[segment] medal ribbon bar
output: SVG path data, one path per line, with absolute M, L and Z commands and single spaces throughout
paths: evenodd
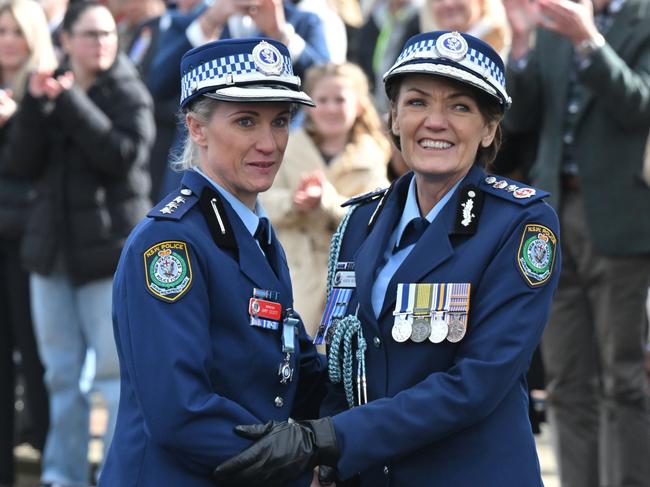
M 413 314 L 416 316 L 429 316 L 431 312 L 432 306 L 434 288 L 431 283 L 417 283 L 415 291 L 415 305 L 413 309 Z

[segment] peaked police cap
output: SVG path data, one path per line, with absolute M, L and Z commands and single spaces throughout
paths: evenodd
M 263 102 L 267 101 L 288 102 L 314 106 L 310 97 L 300 90 L 301 79 L 294 75 L 290 55 L 286 46 L 276 40 L 268 38 L 239 38 L 214 41 L 188 51 L 181 60 L 181 90 L 180 105 L 182 109 L 201 95 L 220 100 L 236 102 Z
M 452 31 L 435 31 L 418 34 L 412 37 L 407 41 L 394 65 L 384 74 L 383 78 L 386 88 L 391 80 L 400 75 L 409 74 L 427 74 L 448 77 L 473 86 L 495 97 L 504 110 L 510 107 L 511 99 L 506 91 L 504 63 L 496 51 L 485 42 L 469 34 Z

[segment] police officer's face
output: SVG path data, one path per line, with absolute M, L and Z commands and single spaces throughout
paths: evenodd
M 438 76 L 411 75 L 402 80 L 397 97 L 391 109 L 393 133 L 399 137 L 403 156 L 407 164 L 414 172 L 427 180 L 453 183 L 461 178 L 469 171 L 475 160 L 479 145 L 486 147 L 492 143 L 497 127 L 497 122 L 487 122 L 481 112 L 477 101 L 469 90 L 461 83 Z
M 290 103 L 246 103 L 216 102 L 216 107 L 207 125 L 198 124 L 194 119 L 188 119 L 188 126 L 192 139 L 200 146 L 200 168 L 211 178 L 224 187 L 249 207 L 253 208 L 258 194 L 269 189 L 281 164 L 287 143 L 290 117 Z

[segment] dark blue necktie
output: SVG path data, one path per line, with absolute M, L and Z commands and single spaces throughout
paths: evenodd
M 420 238 L 427 228 L 430 222 L 425 218 L 418 217 L 411 220 L 406 226 L 402 234 L 399 244 L 394 246 L 393 253 L 400 251 L 412 244 L 415 244 Z
M 276 263 L 275 251 L 270 238 L 271 232 L 270 223 L 268 219 L 262 216 L 259 220 L 258 226 L 254 234 L 254 237 L 258 242 L 269 264 L 277 276 L 279 275 Z
M 264 253 L 268 256 L 268 250 L 270 246 L 270 224 L 268 219 L 262 216 L 259 220 L 257 228 L 254 234 L 254 237 L 258 242 L 260 246 Z

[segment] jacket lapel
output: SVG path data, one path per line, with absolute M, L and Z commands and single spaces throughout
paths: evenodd
M 292 294 L 283 286 L 267 259 L 260 249 L 256 241 L 246 228 L 243 223 L 228 204 L 227 209 L 234 218 L 233 227 L 240 251 L 239 258 L 240 270 L 254 282 L 258 288 L 270 290 L 282 290 L 288 298 Z M 279 242 L 274 234 L 272 240 L 273 249 L 270 258 L 279 259 Z M 273 263 L 276 268 L 281 269 L 284 265 Z M 282 275 L 281 271 L 278 272 Z
M 554 96 L 551 102 L 556 104 L 555 111 L 559 110 L 564 114 L 568 92 L 570 77 L 570 70 L 573 63 L 573 49 L 570 43 L 560 36 L 556 34 L 546 33 L 546 35 L 551 35 L 552 42 L 551 47 L 548 52 L 552 54 L 540 60 L 540 69 L 544 69 L 548 74 L 551 80 L 552 85 L 557 88 L 555 92 L 558 96 Z
M 453 248 L 449 239 L 449 233 L 453 227 L 455 208 L 455 198 L 451 198 L 436 218 L 433 223 L 429 225 L 425 232 L 416 244 L 410 253 L 392 277 L 386 290 L 385 298 L 379 318 L 380 321 L 384 314 L 394 307 L 396 298 L 397 283 L 413 283 L 418 281 L 450 258 L 453 254 Z
M 379 320 L 395 306 L 398 283 L 418 283 L 453 256 L 454 248 L 449 236 L 454 233 L 456 213 L 456 209 L 458 205 L 458 195 L 462 187 L 469 184 L 478 186 L 485 174 L 481 168 L 473 166 L 461 183 L 459 187 L 421 237 L 405 260 L 392 277 L 386 290 L 385 299 L 380 313 Z
M 402 213 L 405 192 L 408 188 L 411 176 L 403 177 L 396 185 L 395 190 L 390 193 L 370 233 L 354 255 L 356 283 L 371 283 L 357 287 L 361 315 L 365 322 L 376 322 L 371 300 L 372 290 L 372 285 L 375 281 L 376 273 L 381 265 L 387 242 L 391 235 Z
M 272 226 L 271 225 L 272 243 L 272 251 L 270 252 L 269 259 L 271 261 L 271 265 L 282 287 L 282 292 L 288 297 L 290 302 L 293 302 L 292 287 L 289 269 L 285 253 L 279 240 Z
M 194 171 L 189 171 L 183 176 L 182 184 L 199 196 L 199 203 L 216 246 L 233 253 L 236 260 L 238 260 L 241 272 L 253 281 L 257 287 L 270 290 L 282 290 L 290 299 L 291 293 L 290 281 L 286 275 L 280 270 L 280 279 L 285 278 L 283 284 L 279 280 L 268 261 L 258 246 L 256 242 L 232 207 L 204 177 Z M 277 254 L 279 260 L 282 250 L 274 233 L 271 239 L 275 248 L 273 254 Z M 278 262 L 278 269 L 286 268 L 286 263 L 282 264 Z

